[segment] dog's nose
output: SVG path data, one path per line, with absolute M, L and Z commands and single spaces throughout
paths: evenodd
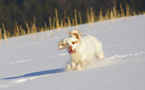
M 68 50 L 72 50 L 72 46 L 67 47 L 70 49 Z

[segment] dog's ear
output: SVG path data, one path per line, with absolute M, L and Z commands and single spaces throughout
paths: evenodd
M 78 39 L 80 39 L 82 37 L 76 33 L 74 33 L 74 36 Z
M 78 35 L 81 39 L 82 36 L 82 32 L 81 34 L 80 30 L 76 30 L 78 34 Z
M 66 41 L 67 37 L 66 39 L 62 40 L 61 39 L 58 43 L 58 47 L 61 51 L 61 49 L 65 49 L 66 47 Z
M 71 34 L 69 35 L 74 36 L 78 39 L 80 39 L 82 37 L 82 33 L 78 30 L 74 30 L 69 33 Z
M 58 44 L 58 48 L 59 50 L 64 49 L 64 46 L 62 41 L 60 41 L 56 44 Z

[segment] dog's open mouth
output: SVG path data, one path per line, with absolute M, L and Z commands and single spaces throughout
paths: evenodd
M 74 50 L 69 50 L 69 53 L 72 54 L 76 52 L 75 48 Z

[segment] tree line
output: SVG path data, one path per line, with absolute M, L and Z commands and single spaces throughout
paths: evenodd
M 14 28 L 16 23 L 24 28 L 26 28 L 25 24 L 27 21 L 30 25 L 33 21 L 35 17 L 36 21 L 36 25 L 39 27 L 43 27 L 45 22 L 48 24 L 49 24 L 49 17 L 52 17 L 52 19 L 55 15 L 55 9 L 57 9 L 58 15 L 58 17 L 62 19 L 66 19 L 66 17 L 74 18 L 74 11 L 75 9 L 80 12 L 81 12 L 82 18 L 82 23 L 84 23 L 86 19 L 86 13 L 88 8 L 92 7 L 96 15 L 99 14 L 99 13 L 101 9 L 103 14 L 108 10 L 106 9 L 111 10 L 116 3 L 116 7 L 118 11 L 120 7 L 120 3 L 122 4 L 122 8 L 124 8 L 126 7 L 126 3 L 128 3 L 130 7 L 133 10 L 137 13 L 144 11 L 145 11 L 145 0 L 0 0 L 0 28 L 2 28 L 2 24 L 4 24 L 6 29 L 7 30 L 12 33 L 13 33 Z

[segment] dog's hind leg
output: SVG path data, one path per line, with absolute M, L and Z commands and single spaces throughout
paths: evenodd
M 97 53 L 97 56 L 99 60 L 103 60 L 104 58 L 104 52 L 105 51 L 101 50 Z
M 96 51 L 95 51 L 97 56 L 99 60 L 103 60 L 104 58 L 104 51 L 102 50 L 102 46 L 98 47 L 96 47 Z

